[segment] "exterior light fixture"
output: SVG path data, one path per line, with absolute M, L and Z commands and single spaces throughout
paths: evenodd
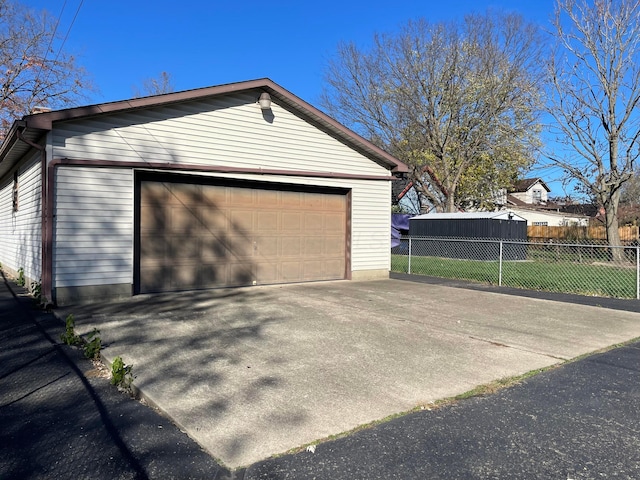
M 262 110 L 269 110 L 271 107 L 271 98 L 269 94 L 270 93 L 265 92 L 260 95 L 260 96 L 258 100 L 259 105 Z

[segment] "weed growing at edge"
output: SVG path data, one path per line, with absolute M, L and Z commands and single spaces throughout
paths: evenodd
M 16 281 L 17 285 L 21 287 L 24 287 L 26 283 L 25 277 L 24 274 L 24 268 L 22 267 L 21 266 L 18 270 L 18 277 Z
M 95 327 L 92 332 L 87 335 L 87 339 L 83 346 L 84 356 L 89 359 L 97 359 L 100 357 L 101 343 L 101 339 L 99 335 L 100 332 Z
M 132 385 L 134 378 L 132 371 L 133 366 L 125 364 L 120 356 L 114 358 L 112 365 L 112 371 L 111 384 L 116 386 L 132 394 Z
M 69 314 L 66 318 L 65 325 L 65 332 L 60 335 L 60 338 L 63 343 L 67 345 L 74 346 L 80 345 L 82 343 L 82 339 L 75 332 L 75 320 L 73 314 Z
M 75 320 L 73 314 L 69 314 L 66 319 L 65 326 L 65 332 L 60 335 L 61 341 L 66 345 L 82 347 L 85 357 L 89 359 L 97 359 L 100 357 L 101 343 L 101 339 L 99 335 L 100 331 L 94 328 L 92 332 L 87 335 L 87 341 L 75 333 Z

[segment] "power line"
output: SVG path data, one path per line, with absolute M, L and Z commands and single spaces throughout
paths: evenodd
M 53 41 L 56 35 L 59 24 L 67 4 L 67 0 L 65 0 L 63 4 L 62 8 L 57 18 L 52 35 L 50 37 L 49 42 L 45 51 L 43 59 L 37 74 L 34 81 L 34 86 L 36 86 L 41 75 L 44 69 L 46 63 L 47 57 L 51 48 Z
M 57 61 L 60 54 L 67 40 L 71 30 L 76 20 L 83 3 L 84 0 L 81 0 L 77 8 L 74 16 L 69 27 L 61 45 L 55 58 L 54 63 Z
M 54 66 L 57 62 L 68 38 L 72 28 L 78 16 L 80 10 L 83 4 L 83 0 L 81 0 L 77 8 L 73 18 L 69 26 L 62 42 L 59 47 L 55 59 L 52 61 Z M 50 73 L 51 75 L 51 70 L 49 70 L 43 82 L 44 84 L 48 80 Z M 66 5 L 66 0 L 62 10 L 63 12 Z M 54 31 L 54 35 L 57 30 L 57 23 Z M 53 35 L 50 40 L 52 41 L 54 37 Z M 61 21 L 59 17 L 58 22 Z M 62 15 L 62 11 L 61 13 L 60 17 Z

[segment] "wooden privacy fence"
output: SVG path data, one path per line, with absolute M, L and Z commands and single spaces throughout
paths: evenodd
M 573 240 L 583 242 L 586 240 L 596 240 L 599 242 L 606 240 L 606 228 L 603 226 L 591 226 L 587 227 L 573 226 L 527 226 L 527 235 L 530 242 L 543 242 L 555 240 L 565 242 Z M 621 241 L 627 245 L 638 240 L 639 234 L 639 226 L 625 226 L 618 229 Z

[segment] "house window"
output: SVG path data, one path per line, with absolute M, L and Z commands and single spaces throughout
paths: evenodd
M 18 171 L 15 171 L 13 177 L 13 211 L 16 212 L 18 211 Z
M 540 203 L 542 200 L 542 192 L 543 191 L 535 189 L 537 190 L 533 190 L 533 199 L 534 203 Z
M 536 226 L 548 226 L 548 222 L 544 221 L 540 221 L 536 222 L 535 221 L 531 223 L 533 224 L 531 225 Z

